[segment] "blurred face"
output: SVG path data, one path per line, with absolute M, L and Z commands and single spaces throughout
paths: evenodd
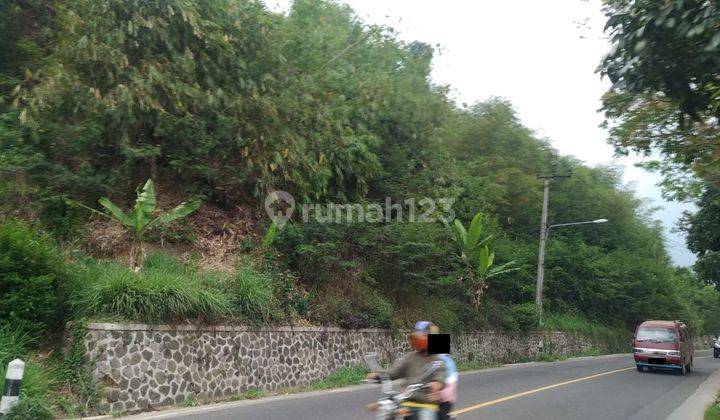
M 424 333 L 414 332 L 409 335 L 409 340 L 410 344 L 415 351 L 426 351 L 428 344 L 428 334 Z

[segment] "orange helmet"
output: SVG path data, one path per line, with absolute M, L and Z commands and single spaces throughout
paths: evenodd
M 417 351 L 427 351 L 428 347 L 428 334 L 437 333 L 439 330 L 434 324 L 428 321 L 417 321 L 414 326 L 412 333 L 408 337 L 409 342 L 412 348 Z

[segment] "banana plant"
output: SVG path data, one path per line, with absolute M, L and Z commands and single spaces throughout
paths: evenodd
M 150 227 L 166 225 L 176 220 L 187 216 L 192 213 L 200 206 L 201 202 L 197 201 L 184 202 L 172 209 L 159 215 L 155 215 L 156 209 L 156 197 L 153 181 L 149 178 L 142 188 L 138 188 L 134 207 L 127 213 L 123 212 L 119 207 L 106 197 L 100 198 L 98 202 L 106 209 L 108 213 L 98 211 L 88 207 L 84 206 L 94 212 L 107 217 L 121 224 L 131 235 L 133 239 L 133 244 L 130 254 L 130 265 L 134 272 L 139 272 L 146 254 L 143 245 L 143 235 Z
M 477 213 L 472 220 L 468 230 L 467 231 L 458 218 L 454 220 L 451 226 L 460 250 L 461 256 L 464 261 L 476 261 L 480 252 L 483 247 L 487 246 L 492 239 L 492 235 L 480 240 L 482 234 L 483 226 L 483 218 L 482 213 Z
M 493 237 L 492 235 L 486 237 L 481 239 L 483 228 L 483 218 L 482 213 L 477 213 L 473 218 L 467 231 L 458 219 L 455 219 L 451 227 L 460 250 L 461 257 L 466 264 L 468 269 L 473 304 L 478 308 L 482 297 L 487 287 L 487 281 L 493 277 L 511 272 L 520 269 L 515 267 L 516 261 L 511 261 L 498 266 L 493 266 L 495 255 L 490 249 L 490 243 Z

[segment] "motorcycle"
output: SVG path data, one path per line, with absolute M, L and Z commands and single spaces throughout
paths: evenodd
M 376 353 L 370 353 L 364 356 L 365 362 L 372 372 L 379 372 L 379 379 L 369 381 L 373 383 L 378 383 L 382 384 L 380 397 L 376 403 L 370 404 L 367 407 L 369 411 L 374 412 L 376 420 L 401 420 L 414 418 L 414 414 L 420 409 L 425 408 L 437 412 L 439 408 L 438 404 L 432 403 L 420 403 L 411 401 L 412 397 L 418 392 L 427 390 L 429 387 L 428 380 L 436 371 L 442 367 L 442 362 L 436 361 L 429 364 L 421 377 L 421 380 L 417 383 L 408 385 L 403 392 L 399 392 L 395 391 L 392 381 L 388 375 L 384 373 L 378 362 Z

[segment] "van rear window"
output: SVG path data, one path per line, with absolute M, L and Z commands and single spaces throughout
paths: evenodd
M 675 330 L 670 328 L 654 327 L 642 327 L 638 329 L 636 339 L 639 341 L 646 341 L 669 342 L 676 342 L 676 335 Z

